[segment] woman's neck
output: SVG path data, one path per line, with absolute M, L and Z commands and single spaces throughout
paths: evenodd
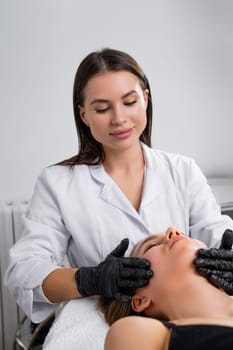
M 233 317 L 233 300 L 226 294 L 209 283 L 205 278 L 198 275 L 191 275 L 189 280 L 184 282 L 174 293 L 170 293 L 165 300 L 163 308 L 164 313 L 168 318 L 170 320 L 175 320 L 189 318 L 201 318 L 205 317 L 212 318 L 228 318 Z
M 113 150 L 109 151 L 110 150 L 105 150 L 105 159 L 103 165 L 105 169 L 109 174 L 120 171 L 129 172 L 133 171 L 144 166 L 144 159 L 142 147 L 140 143 L 138 142 L 134 147 L 130 147 L 130 148 L 119 151 L 114 152 Z

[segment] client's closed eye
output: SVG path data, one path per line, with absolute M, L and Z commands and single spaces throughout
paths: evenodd
M 146 248 L 144 252 L 144 254 L 153 247 L 156 246 L 161 245 L 163 242 L 163 240 L 149 244 Z

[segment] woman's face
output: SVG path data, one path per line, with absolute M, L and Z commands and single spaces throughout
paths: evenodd
M 84 105 L 80 109 L 80 115 L 84 123 L 89 126 L 92 134 L 95 139 L 102 144 L 105 151 L 123 149 L 130 146 L 136 142 L 138 143 L 139 138 L 145 128 L 147 121 L 146 113 L 148 97 L 148 90 L 143 91 L 137 77 L 133 74 L 127 71 L 120 71 L 116 72 L 106 72 L 96 75 L 89 80 L 84 90 Z
M 167 229 L 166 233 L 162 233 L 153 235 L 138 243 L 134 250 L 134 256 L 142 257 L 150 261 L 153 274 L 147 286 L 136 292 L 140 294 L 145 292 L 149 297 L 155 301 L 157 299 L 159 305 L 159 300 L 169 297 L 169 294 L 175 291 L 179 291 L 179 289 L 185 280 L 191 277 L 195 270 L 193 263 L 195 257 L 198 249 L 206 247 L 204 243 L 198 240 L 192 239 L 184 235 L 178 230 L 175 228 L 171 227 Z

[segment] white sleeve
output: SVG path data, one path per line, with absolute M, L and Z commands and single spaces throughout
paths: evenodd
M 228 228 L 233 230 L 233 220 L 228 216 L 221 214 L 221 209 L 214 196 L 210 187 L 207 182 L 207 179 L 193 160 L 190 160 L 189 173 L 189 185 L 189 221 L 190 233 L 191 237 L 198 239 L 206 243 L 208 247 L 218 247 L 220 243 L 223 232 Z
M 60 213 L 55 190 L 56 186 L 54 179 L 49 179 L 48 169 L 45 169 L 39 177 L 37 181 L 32 199 L 27 213 L 24 219 L 24 230 L 21 238 L 10 250 L 10 263 L 5 275 L 5 283 L 19 305 L 33 322 L 38 323 L 44 319 L 55 309 L 57 305 L 50 302 L 43 293 L 41 285 L 45 277 L 51 272 L 60 267 L 66 252 L 69 236 L 62 219 Z

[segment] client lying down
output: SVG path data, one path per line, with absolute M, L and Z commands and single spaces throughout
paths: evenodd
M 107 322 L 112 325 L 108 331 L 105 343 L 105 350 L 126 350 L 130 349 L 157 350 L 194 349 L 233 350 L 233 300 L 224 292 L 211 284 L 206 279 L 197 273 L 193 261 L 198 250 L 206 247 L 201 241 L 195 240 L 183 235 L 174 228 L 170 228 L 164 233 L 153 235 L 137 244 L 133 251 L 131 256 L 142 257 L 150 261 L 153 274 L 148 285 L 135 290 L 129 303 L 124 303 L 100 297 L 100 307 L 104 314 Z M 148 318 L 140 316 L 148 316 Z

